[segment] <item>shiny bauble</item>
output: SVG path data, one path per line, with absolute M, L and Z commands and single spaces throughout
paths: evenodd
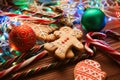
M 106 17 L 104 13 L 104 11 L 103 13 L 100 9 L 96 8 L 87 8 L 83 15 L 82 16 L 81 21 L 83 29 L 84 29 L 88 32 L 93 31 L 93 32 L 100 31 L 105 27 L 107 20 L 106 21 Z
M 9 34 L 9 41 L 11 48 L 14 48 L 12 49 L 17 50 L 21 52 L 25 52 L 29 50 L 35 45 L 36 41 L 36 36 L 34 32 L 31 27 L 24 25 L 20 25 L 22 26 L 15 27 L 14 26 Z

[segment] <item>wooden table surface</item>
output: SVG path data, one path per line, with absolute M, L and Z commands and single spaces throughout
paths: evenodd
M 66 65 L 61 67 L 61 68 L 49 70 L 50 71 L 44 71 L 46 72 L 36 74 L 26 78 L 23 79 L 28 80 L 74 80 L 73 73 L 73 69 L 74 71 L 75 64 L 70 64 L 72 65 Z M 101 64 L 102 68 L 102 70 L 103 70 L 107 73 L 107 77 L 106 80 L 120 80 L 120 65 L 119 65 L 115 62 L 102 51 L 97 50 L 97 55 L 94 57 L 90 59 L 92 59 L 97 61 Z M 31 68 L 34 68 L 38 66 L 43 66 L 43 65 L 51 63 L 53 59 L 52 57 L 47 57 L 43 58 L 44 59 L 38 61 L 35 63 L 33 63 L 30 65 L 21 70 L 20 72 L 25 71 Z M 114 20 L 112 21 L 107 23 L 106 27 L 104 28 L 107 29 L 112 29 L 117 32 L 120 33 L 120 22 L 116 20 Z M 120 41 L 117 41 L 109 38 L 105 40 L 112 46 L 112 47 L 120 52 Z M 23 80 L 22 78 L 21 80 Z

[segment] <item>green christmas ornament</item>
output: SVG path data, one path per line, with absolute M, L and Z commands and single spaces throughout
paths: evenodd
M 87 8 L 83 15 L 82 16 L 81 22 L 82 24 L 82 28 L 86 30 L 88 32 L 93 31 L 97 32 L 95 31 L 100 31 L 101 30 L 105 27 L 107 20 L 105 19 L 107 19 L 105 15 L 100 9 L 96 8 Z

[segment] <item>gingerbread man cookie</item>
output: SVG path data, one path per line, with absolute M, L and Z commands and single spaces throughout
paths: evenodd
M 59 31 L 55 31 L 54 34 L 58 39 L 53 42 L 48 43 L 44 44 L 44 48 L 47 49 L 47 50 L 52 52 L 55 51 L 55 56 L 56 56 L 61 59 L 64 59 L 66 57 L 73 57 L 74 55 L 71 49 L 71 47 L 74 47 L 79 50 L 83 51 L 84 48 L 83 45 L 78 39 L 81 39 L 82 35 L 82 32 L 81 31 L 76 29 L 77 30 L 72 29 L 69 27 L 61 27 Z
M 37 24 L 30 22 L 24 22 L 23 24 L 29 25 L 33 30 L 35 33 L 38 40 L 51 41 L 56 39 L 56 36 L 55 38 L 54 34 L 51 33 L 54 32 L 57 28 L 58 27 L 54 27 L 46 25 Z

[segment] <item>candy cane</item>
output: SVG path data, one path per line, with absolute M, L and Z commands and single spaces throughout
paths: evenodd
M 37 54 L 41 52 L 43 46 L 41 45 L 37 46 L 33 46 L 35 47 L 27 53 L 22 53 L 24 54 L 20 56 L 16 61 L 16 63 L 20 63 L 22 61 L 31 57 L 32 56 Z
M 91 34 L 92 36 L 93 32 L 89 32 L 86 36 L 87 40 L 86 42 L 88 42 L 97 47 L 107 52 L 108 54 L 109 52 L 109 54 L 114 60 L 120 64 L 120 52 L 116 51 L 116 50 L 109 46 L 110 45 L 105 42 L 101 40 L 93 39 L 92 40 Z M 102 32 L 102 34 L 103 34 L 103 33 Z M 101 35 L 101 34 L 100 33 L 100 35 Z
M 120 34 L 111 30 L 106 30 L 101 32 L 105 33 L 108 37 L 109 36 L 116 39 L 120 40 Z
M 35 55 L 41 51 L 41 48 L 44 46 L 39 45 L 41 46 L 36 46 L 29 52 L 31 53 L 23 53 L 23 54 L 19 56 L 14 56 L 16 57 L 12 58 L 1 64 L 0 63 L 0 68 L 3 69 L 4 68 L 5 69 L 11 66 L 14 62 L 18 64 L 19 63 L 26 59 L 27 58 L 29 58 L 29 55 L 33 55 L 34 54 Z
M 33 75 L 34 74 L 38 73 L 52 69 L 58 68 L 58 67 L 62 66 L 73 63 L 77 62 L 83 59 L 89 58 L 89 55 L 85 54 L 84 54 L 77 56 L 71 59 L 65 60 L 67 61 L 58 62 L 54 62 L 44 66 L 40 66 L 36 68 L 31 69 L 27 71 L 14 74 L 10 80 L 16 80 L 22 77 L 22 78 Z
M 90 56 L 93 56 L 94 54 L 93 50 L 90 48 L 90 43 L 91 45 L 90 41 L 91 43 L 92 39 L 89 35 L 88 38 L 89 36 L 88 40 L 86 37 L 85 48 L 85 49 Z M 106 38 L 106 35 L 102 33 L 98 32 L 92 33 L 93 32 L 88 33 L 91 34 L 93 37 L 93 35 L 98 37 L 99 35 L 99 38 L 103 38 L 101 39 Z M 87 35 L 88 35 L 88 34 L 87 33 Z M 95 40 L 95 39 L 94 38 L 94 40 Z
M 4 69 L 9 67 L 15 60 L 16 62 L 16 59 L 20 56 L 15 56 L 15 57 L 10 59 L 5 62 L 0 64 L 0 69 L 3 69 L 4 67 Z
M 13 9 L 14 10 L 19 10 L 23 13 L 26 12 L 31 15 L 34 16 L 43 17 L 41 16 L 46 17 L 53 18 L 58 16 L 55 12 L 51 13 L 52 12 L 43 11 L 42 9 L 44 8 L 41 4 L 41 6 L 36 5 L 36 7 L 40 7 L 42 8 L 38 10 L 37 11 L 37 12 L 32 11 L 28 10 L 21 10 L 20 8 L 16 7 L 15 8 L 12 6 L 8 6 L 0 5 L 0 10 L 2 10 L 4 11 L 3 12 L 9 12 L 9 10 Z M 59 11 L 62 12 L 62 10 Z M 0 12 L 1 13 L 2 13 L 2 11 L 1 11 Z M 42 12 L 43 13 L 40 12 L 41 10 Z M 40 10 L 40 11 L 39 12 L 39 10 Z
M 93 56 L 94 52 L 90 47 L 90 43 L 86 42 L 85 45 L 85 49 L 90 56 Z
M 43 24 L 50 24 L 55 22 L 57 20 L 50 20 L 43 18 L 34 17 L 30 16 L 17 14 L 11 13 L 4 13 L 0 14 L 0 15 L 4 16 L 8 16 L 12 18 L 16 18 L 22 20 L 29 20 L 35 22 L 37 22 Z
M 103 33 L 99 32 L 95 32 L 90 35 L 94 37 L 95 35 L 97 38 L 104 39 L 108 36 L 107 35 Z
M 33 62 L 38 60 L 43 57 L 47 54 L 47 51 L 43 50 L 45 51 L 40 52 L 40 53 L 28 59 L 23 62 L 16 65 L 12 67 L 2 71 L 0 71 L 0 78 L 1 78 L 10 73 L 12 73 L 19 70 L 20 69 L 28 65 Z

